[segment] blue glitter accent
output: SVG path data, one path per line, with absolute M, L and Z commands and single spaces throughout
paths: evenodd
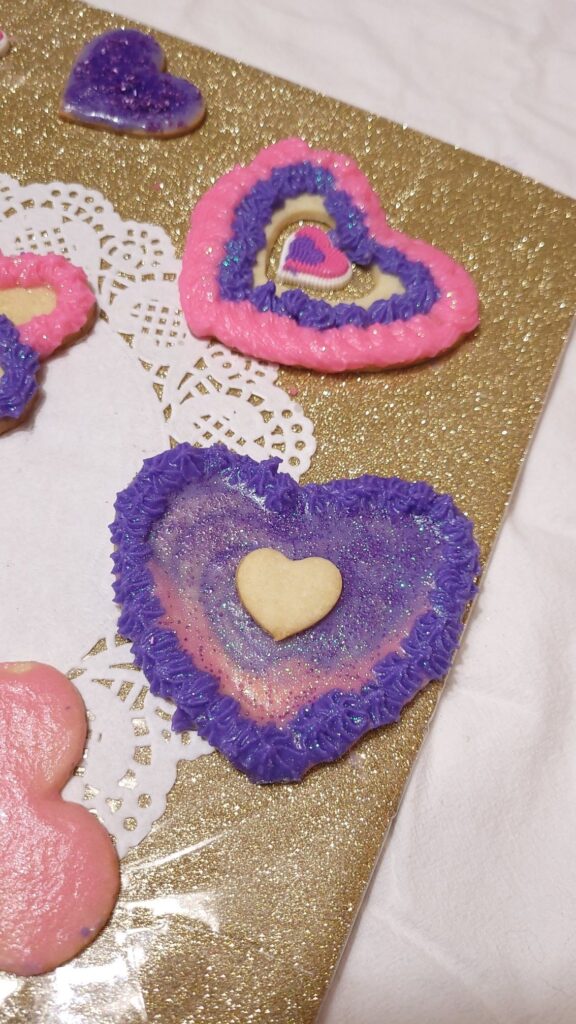
M 363 214 L 345 191 L 337 189 L 332 173 L 304 161 L 273 170 L 268 179 L 258 182 L 237 205 L 232 224 L 232 231 L 218 273 L 221 298 L 234 301 L 250 301 L 260 312 L 270 312 L 289 317 L 303 326 L 324 330 L 349 324 L 363 327 L 411 319 L 415 314 L 427 314 L 440 295 L 430 271 L 424 264 L 408 259 L 399 249 L 381 245 L 369 234 Z M 304 194 L 323 196 L 326 210 L 336 224 L 330 235 L 334 244 L 343 251 L 351 262 L 364 267 L 375 265 L 384 273 L 399 277 L 405 292 L 376 301 L 367 309 L 353 303 L 330 304 L 324 300 L 311 298 L 300 288 L 289 289 L 278 295 L 273 281 L 253 287 L 253 271 L 257 256 L 266 246 L 265 228 L 276 211 L 288 200 Z
M 3 372 L 0 376 L 0 419 L 19 419 L 38 389 L 35 375 L 39 365 L 39 355 L 30 347 L 20 342 L 20 335 L 15 325 L 6 316 L 0 315 L 0 368 Z
M 458 510 L 449 496 L 436 493 L 428 484 L 370 476 L 300 487 L 287 474 L 279 473 L 276 458 L 259 463 L 218 446 L 202 450 L 185 443 L 146 461 L 134 481 L 117 497 L 111 533 L 114 545 L 115 597 L 122 608 L 118 630 L 133 642 L 133 654 L 150 682 L 152 692 L 175 701 L 177 708 L 172 722 L 176 731 L 193 727 L 255 782 L 294 781 L 316 764 L 338 758 L 367 731 L 397 720 L 404 705 L 430 680 L 443 678 L 461 635 L 461 618 L 475 591 L 475 578 L 479 572 L 478 552 L 470 521 Z M 296 535 L 303 522 L 329 523 L 331 516 L 346 517 L 360 526 L 365 517 L 381 517 L 385 531 L 407 517 L 418 527 L 425 522 L 436 539 L 439 554 L 430 565 L 428 575 L 430 608 L 419 616 L 397 650 L 375 663 L 368 679 L 357 692 L 334 689 L 300 708 L 286 725 L 260 724 L 244 713 L 237 700 L 219 690 L 219 679 L 202 668 L 183 650 L 175 633 L 163 623 L 165 612 L 156 592 L 150 564 L 154 556 L 153 533 L 176 499 L 187 489 L 198 489 L 199 495 L 214 483 L 253 501 L 255 509 L 292 521 Z M 376 606 L 369 613 L 378 619 Z

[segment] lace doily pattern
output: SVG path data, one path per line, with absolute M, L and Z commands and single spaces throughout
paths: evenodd
M 175 781 L 178 760 L 190 760 L 212 751 L 212 747 L 194 732 L 176 734 L 169 727 L 174 709 L 169 702 L 151 695 L 143 674 L 132 662 L 129 643 L 118 636 L 103 637 L 67 675 L 74 682 L 86 704 L 89 730 L 87 744 L 82 761 L 64 790 L 64 797 L 81 803 L 96 814 L 114 838 L 119 856 L 123 856 L 144 838 L 165 809 L 167 795 Z
M 299 407 L 276 383 L 277 367 L 235 354 L 218 344 L 198 340 L 191 336 L 180 312 L 177 282 L 179 267 L 171 240 L 159 226 L 122 220 L 105 197 L 81 185 L 57 183 L 22 185 L 5 175 L 0 175 L 0 251 L 9 254 L 25 251 L 61 254 L 84 269 L 97 296 L 101 312 L 121 346 L 127 346 L 149 381 L 150 400 L 157 412 L 167 447 L 181 440 L 205 447 L 221 440 L 231 449 L 259 460 L 276 455 L 296 480 L 308 468 L 315 446 L 312 424 Z M 177 762 L 210 752 L 212 748 L 195 734 L 174 735 L 170 728 L 173 706 L 151 695 L 123 640 L 110 634 L 108 623 L 94 623 L 104 636 L 84 658 L 72 650 L 70 676 L 76 683 L 88 708 L 89 738 L 84 758 L 64 793 L 95 812 L 114 837 L 120 857 L 138 844 L 165 810 L 166 795 L 175 782 Z
M 171 240 L 160 226 L 122 220 L 109 202 L 98 192 L 73 184 L 54 183 L 22 185 L 5 175 L 0 177 L 0 249 L 6 253 L 23 251 L 60 253 L 84 268 L 98 296 L 100 308 L 112 328 L 131 349 L 151 382 L 151 398 L 158 406 L 168 444 L 181 441 L 205 445 L 221 441 L 233 450 L 257 459 L 277 455 L 295 479 L 308 469 L 315 447 L 313 427 L 296 402 L 276 384 L 277 366 L 265 365 L 232 352 L 218 344 L 199 341 L 189 334 L 180 310 L 177 283 L 179 267 Z

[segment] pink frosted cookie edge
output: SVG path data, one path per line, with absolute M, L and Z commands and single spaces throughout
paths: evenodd
M 431 245 L 390 228 L 372 186 L 353 159 L 345 155 L 311 149 L 302 139 L 287 139 L 261 150 L 249 165 L 236 167 L 219 179 L 200 199 L 192 212 L 179 281 L 182 308 L 191 331 L 199 337 L 213 337 L 248 355 L 288 365 L 297 365 L 324 372 L 399 366 L 431 358 L 451 347 L 479 324 L 479 306 L 476 288 L 468 272 L 447 254 Z M 365 214 L 367 227 L 379 243 L 394 246 L 411 258 L 420 259 L 431 271 L 442 293 L 428 314 L 417 315 L 410 320 L 362 327 L 347 325 L 322 331 L 297 324 L 289 318 L 257 310 L 248 300 L 232 301 L 219 298 L 217 274 L 231 230 L 234 210 L 244 194 L 268 172 L 290 161 L 308 160 L 331 171 L 338 185 L 346 189 Z
M 96 310 L 96 299 L 84 271 L 62 256 L 54 253 L 40 254 L 29 252 L 9 256 L 0 252 L 0 291 L 12 288 L 49 287 L 55 292 L 57 301 L 54 310 L 50 313 L 36 316 L 18 326 L 22 342 L 35 350 L 42 358 L 46 358 L 59 347 L 82 333 L 89 328 Z

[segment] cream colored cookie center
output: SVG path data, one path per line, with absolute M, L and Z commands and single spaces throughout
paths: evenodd
M 305 630 L 323 619 L 337 603 L 342 590 L 342 577 L 336 565 L 327 559 L 315 557 L 292 561 L 277 550 L 270 548 L 261 548 L 251 552 L 242 559 L 238 566 L 236 574 L 236 584 L 241 603 L 258 625 L 278 641 Z
M 324 226 L 330 229 L 335 227 L 335 222 L 326 210 L 321 196 L 305 194 L 296 198 L 289 199 L 274 213 L 265 230 L 266 244 L 259 253 L 254 266 L 253 277 L 254 288 L 269 281 L 268 270 L 273 249 L 283 232 L 290 227 L 294 228 L 300 223 L 311 223 Z M 406 290 L 399 278 L 394 275 L 383 273 L 377 266 L 371 266 L 367 277 L 367 289 L 364 294 L 354 299 L 355 304 L 367 308 L 378 299 L 388 299 L 394 294 L 402 294 Z M 276 292 L 279 294 L 297 285 L 276 281 Z M 341 293 L 334 297 L 326 296 L 326 300 L 334 304 L 344 301 Z M 329 282 L 324 286 L 329 290 Z
M 33 288 L 27 288 L 17 287 L 0 290 L 0 315 L 6 315 L 17 327 L 37 316 L 52 313 L 57 304 L 57 296 L 53 289 L 47 286 L 41 286 Z

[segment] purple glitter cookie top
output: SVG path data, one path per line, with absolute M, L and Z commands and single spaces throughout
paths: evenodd
M 19 333 L 14 324 L 6 316 L 0 315 L 0 419 L 19 419 L 38 389 L 35 375 L 39 365 L 39 357 L 33 349 L 21 343 Z
M 397 248 L 380 244 L 369 234 L 363 213 L 344 190 L 336 188 L 334 177 L 328 170 L 303 162 L 273 169 L 268 179 L 258 182 L 239 203 L 235 210 L 231 236 L 220 266 L 218 278 L 222 298 L 234 301 L 248 300 L 261 312 L 271 312 L 294 319 L 302 326 L 325 330 L 350 324 L 362 327 L 409 319 L 418 314 L 428 313 L 440 295 L 430 271 L 423 263 L 410 259 Z M 396 276 L 402 283 L 405 292 L 374 301 L 367 309 L 353 302 L 344 302 L 333 305 L 325 300 L 309 297 L 301 288 L 292 288 L 278 294 L 273 280 L 254 287 L 253 272 L 258 253 L 266 246 L 265 228 L 274 214 L 286 201 L 302 195 L 318 195 L 324 198 L 325 209 L 336 225 L 330 234 L 333 243 L 356 265 L 367 267 L 374 263 L 382 273 Z
M 61 104 L 61 115 L 84 124 L 102 127 L 121 132 L 159 136 L 170 136 L 182 134 L 190 130 L 202 119 L 205 107 L 203 96 L 197 87 L 188 81 L 162 72 L 166 60 L 161 46 L 153 37 L 132 29 L 119 29 L 104 34 L 94 39 L 85 46 L 72 69 Z
M 280 717 L 292 714 L 293 674 L 275 670 L 285 661 L 301 663 L 301 679 L 306 672 L 319 679 L 323 672 L 344 665 L 350 677 L 354 672 L 356 662 L 375 652 L 382 635 L 400 635 L 412 610 L 429 606 L 429 593 L 441 555 L 441 538 L 427 517 L 391 517 L 375 504 L 368 504 L 362 515 L 351 515 L 349 503 L 326 499 L 322 491 L 292 489 L 280 509 L 268 509 L 251 495 L 231 486 L 226 478 L 218 477 L 207 480 L 201 489 L 193 484 L 174 497 L 150 534 L 151 565 L 158 578 L 168 579 L 179 596 L 183 614 L 193 591 L 216 638 L 217 646 L 228 653 L 234 677 L 230 687 L 242 704 L 243 672 L 275 678 L 276 693 L 282 706 Z M 243 607 L 236 592 L 235 573 L 240 560 L 253 549 L 272 547 L 294 561 L 317 555 L 337 564 L 343 579 L 343 594 L 334 609 L 320 623 L 280 643 L 263 632 Z M 269 718 L 268 693 L 262 693 L 258 710 L 259 718 Z M 207 645 L 195 655 L 201 667 L 209 668 Z M 193 633 L 197 627 L 195 610 L 189 615 L 186 630 Z M 183 621 L 177 627 L 184 637 Z
M 115 545 L 116 596 L 123 609 L 118 629 L 129 638 L 154 692 L 173 699 L 178 706 L 174 728 L 194 727 L 256 781 L 296 780 L 315 763 L 336 758 L 370 728 L 396 720 L 404 704 L 429 680 L 443 677 L 460 636 L 462 614 L 473 593 L 479 558 L 470 523 L 447 496 L 437 494 L 428 485 L 368 476 L 301 488 L 271 460 L 260 464 L 218 446 L 199 450 L 185 444 L 147 461 L 135 481 L 118 496 L 112 534 Z M 242 606 L 235 587 L 235 572 L 242 557 L 253 549 L 271 546 L 293 559 L 317 554 L 336 563 L 343 577 L 342 597 L 327 617 L 303 632 L 278 644 L 260 629 Z

